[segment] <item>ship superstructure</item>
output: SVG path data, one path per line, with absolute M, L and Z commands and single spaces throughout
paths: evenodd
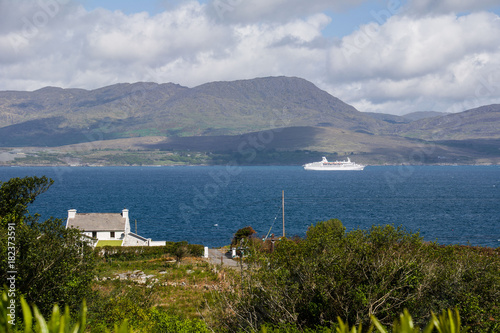
M 351 161 L 349 156 L 346 161 L 339 161 L 329 162 L 326 157 L 322 157 L 322 161 L 318 162 L 307 163 L 303 166 L 305 170 L 322 170 L 329 171 L 346 170 L 344 171 L 351 170 L 363 170 L 365 166 L 356 163 Z

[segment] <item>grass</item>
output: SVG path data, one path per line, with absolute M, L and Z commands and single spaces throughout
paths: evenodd
M 123 242 L 123 240 L 99 240 L 97 244 L 96 243 L 96 247 L 113 246 L 121 246 Z
M 159 258 L 139 260 L 109 260 L 102 259 L 99 263 L 97 277 L 93 287 L 101 299 L 112 299 L 120 295 L 121 299 L 131 297 L 126 295 L 141 295 L 148 293 L 148 303 L 142 307 L 156 306 L 163 309 L 169 313 L 187 319 L 199 319 L 207 315 L 207 306 L 211 301 L 214 290 L 218 288 L 221 282 L 219 278 L 220 274 L 216 269 L 202 258 L 191 257 L 184 260 L 178 265 L 172 257 L 159 257 Z M 118 274 L 135 271 L 140 270 L 146 274 L 155 276 L 143 284 L 128 280 L 118 280 Z M 143 302 L 143 299 L 137 299 L 136 302 Z

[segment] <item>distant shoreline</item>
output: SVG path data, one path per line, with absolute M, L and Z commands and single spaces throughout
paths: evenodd
M 0 164 L 0 167 L 4 168 L 11 167 L 50 167 L 85 168 L 112 167 L 148 167 L 152 168 L 175 167 L 220 167 L 227 166 L 227 164 L 189 164 L 167 165 L 122 165 L 118 164 L 108 165 L 72 165 L 50 164 L 31 164 L 9 165 Z M 453 163 L 420 164 L 408 164 L 403 163 L 399 164 L 378 164 L 366 165 L 366 167 L 395 166 L 500 166 L 500 164 L 490 163 L 461 164 Z M 238 164 L 238 166 L 245 167 L 303 167 L 299 164 Z

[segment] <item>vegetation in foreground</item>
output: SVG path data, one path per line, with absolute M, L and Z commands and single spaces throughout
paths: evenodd
M 63 314 L 57 305 L 54 306 L 50 320 L 45 320 L 36 306 L 30 307 L 22 297 L 21 300 L 23 319 L 23 333 L 37 332 L 50 333 L 81 333 L 86 332 L 87 326 L 87 310 L 85 301 L 76 320 L 72 320 L 67 306 Z M 438 317 L 432 313 L 432 318 L 422 331 L 424 333 L 431 333 L 435 329 L 440 333 L 459 333 L 467 332 L 469 328 L 461 326 L 461 320 L 458 311 L 453 312 L 449 310 L 444 312 Z M 202 322 L 183 321 L 182 322 L 165 318 L 153 316 L 154 323 L 149 326 L 148 332 L 210 332 Z M 371 316 L 372 323 L 368 331 L 373 332 L 374 327 L 378 333 L 414 333 L 421 332 L 420 328 L 415 326 L 411 316 L 406 309 L 393 324 L 392 329 L 388 329 L 381 324 L 375 316 Z M 21 332 L 6 319 L 8 311 L 8 298 L 5 291 L 1 296 L 0 303 L 0 332 L 10 333 Z M 330 331 L 340 333 L 363 333 L 362 325 L 350 327 L 339 318 L 337 328 L 330 330 L 326 329 L 320 330 L 324 332 Z M 283 332 L 292 333 L 298 331 L 293 326 L 278 328 L 263 326 L 259 332 L 265 333 L 270 332 Z M 133 329 L 129 328 L 128 321 L 124 320 L 121 324 L 114 324 L 114 333 L 134 333 Z
M 88 324 L 92 332 L 105 332 L 112 327 L 115 323 L 127 321 L 133 328 L 140 332 L 163 332 L 159 327 L 168 323 L 184 327 L 192 327 L 194 332 L 200 331 L 201 327 L 206 327 L 203 319 L 209 316 L 206 305 L 211 296 L 211 291 L 217 288 L 219 279 L 218 271 L 200 257 L 199 246 L 182 243 L 171 243 L 164 247 L 143 248 L 141 253 L 134 254 L 139 248 L 129 248 L 111 247 L 102 251 L 97 266 L 96 278 L 92 288 L 94 292 L 92 298 L 87 300 L 89 312 L 88 317 Z
M 17 296 L 22 296 L 31 304 L 36 304 L 43 315 L 47 315 L 51 310 L 53 304 L 68 305 L 73 308 L 78 308 L 82 300 L 90 295 L 90 288 L 94 277 L 95 263 L 95 256 L 92 248 L 82 241 L 80 232 L 75 229 L 66 229 L 62 220 L 54 219 L 39 221 L 39 215 L 30 215 L 27 208 L 29 204 L 33 202 L 38 195 L 48 190 L 53 181 L 45 177 L 28 177 L 21 179 L 16 177 L 0 185 L 0 277 L 2 285 L 8 282 L 8 278 L 13 278 Z
M 470 327 L 472 332 L 491 332 L 500 331 L 500 248 L 495 249 L 460 246 L 441 246 L 437 244 L 423 242 L 422 238 L 399 227 L 388 226 L 374 226 L 369 230 L 358 230 L 347 232 L 339 220 L 329 220 L 310 227 L 304 239 L 283 239 L 277 242 L 274 252 L 269 253 L 259 240 L 255 240 L 250 248 L 251 255 L 246 259 L 247 271 L 229 289 L 218 294 L 216 310 L 219 326 L 231 331 L 246 330 L 258 330 L 264 325 L 280 326 L 290 324 L 303 330 L 320 327 L 335 327 L 338 318 L 357 325 L 369 326 L 371 316 L 376 316 L 383 325 L 390 325 L 406 308 L 415 318 L 415 324 L 422 326 L 431 319 L 431 311 L 438 313 L 445 309 L 457 308 L 462 316 L 463 323 Z
M 207 332 L 211 330 L 218 332 L 332 332 L 365 332 L 372 324 L 380 332 L 392 325 L 393 332 L 417 332 L 426 326 L 426 332 L 461 332 L 456 312 L 441 312 L 454 307 L 459 311 L 462 325 L 470 327 L 470 332 L 500 332 L 500 249 L 448 246 L 424 243 L 419 235 L 391 226 L 375 226 L 368 230 L 357 230 L 347 233 L 339 220 L 324 221 L 310 227 L 304 239 L 281 239 L 271 253 L 269 243 L 254 239 L 245 242 L 248 254 L 240 270 L 226 272 L 195 257 L 201 249 L 184 243 L 172 243 L 165 247 L 141 251 L 131 248 L 101 248 L 95 251 L 82 242 L 78 234 L 64 228 L 61 220 L 38 221 L 37 215 L 30 215 L 26 207 L 51 186 L 52 181 L 46 178 L 28 177 L 2 183 L 0 188 L 1 268 L 2 281 L 6 281 L 13 261 L 18 273 L 12 297 L 2 296 L 1 332 L 9 331 L 6 308 L 13 298 L 16 304 L 15 320 L 18 331 L 26 324 L 28 333 L 32 320 L 26 317 L 30 305 L 38 326 L 43 328 L 43 318 L 49 318 L 45 332 L 81 332 L 85 326 L 88 332 Z M 15 232 L 15 258 L 8 255 L 11 251 L 10 226 Z M 238 233 L 237 240 L 251 235 L 251 230 Z M 54 304 L 66 312 L 51 311 Z M 443 313 L 439 319 L 431 313 Z

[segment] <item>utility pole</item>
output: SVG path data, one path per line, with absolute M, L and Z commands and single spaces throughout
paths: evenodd
M 137 236 L 137 221 L 135 218 L 135 233 Z
M 283 225 L 283 238 L 285 238 L 285 212 L 284 207 L 285 209 L 284 204 L 284 190 L 282 190 L 282 209 Z

